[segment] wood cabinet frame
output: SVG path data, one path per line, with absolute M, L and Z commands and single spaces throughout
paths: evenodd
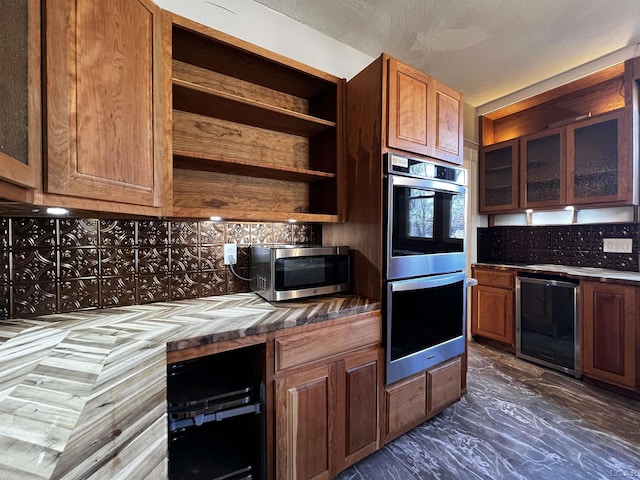
M 268 441 L 267 458 L 275 458 L 275 464 L 268 469 L 277 479 L 333 478 L 336 474 L 380 448 L 380 400 L 384 379 L 384 354 L 381 344 L 382 335 L 381 314 L 375 311 L 271 333 L 267 337 L 268 349 L 267 396 L 275 407 L 267 415 L 268 435 L 272 442 Z M 308 449 L 304 442 L 306 431 L 318 432 L 313 434 L 320 443 L 313 449 Z M 302 401 L 325 405 L 313 416 Z
M 420 71 L 403 63 L 391 56 L 382 54 L 388 65 L 386 116 L 387 122 L 386 143 L 388 147 L 435 158 L 457 164 L 462 164 L 463 112 L 464 104 L 460 93 Z
M 41 0 L 27 0 L 27 7 L 27 53 L 27 72 L 28 78 L 26 106 L 27 110 L 27 123 L 26 127 L 28 131 L 27 152 L 27 158 L 18 160 L 0 151 L 0 182 L 5 181 L 12 185 L 2 185 L 3 198 L 18 201 L 24 201 L 29 199 L 28 193 L 14 185 L 31 189 L 42 189 L 42 110 L 41 57 Z
M 640 342 L 638 312 L 640 305 L 640 295 L 637 287 L 595 282 L 581 282 L 582 314 L 582 323 L 581 341 L 582 347 L 582 371 L 585 376 L 630 389 L 638 389 L 640 385 L 640 375 L 638 364 Z
M 479 209 L 480 213 L 497 213 L 503 211 L 511 211 L 519 209 L 520 199 L 520 163 L 519 146 L 520 144 L 518 139 L 512 139 L 485 147 L 480 148 L 479 169 L 479 190 L 480 198 Z M 487 205 L 487 174 L 486 155 L 494 151 L 506 148 L 511 148 L 511 203 L 500 205 Z
M 135 54 L 125 49 L 103 59 L 104 70 L 95 74 L 105 74 L 105 81 L 95 82 L 85 70 L 90 69 L 92 49 L 101 48 L 102 37 L 83 30 L 101 27 L 91 24 L 94 18 L 83 16 L 79 0 L 46 0 L 44 13 L 46 25 L 45 58 L 48 73 L 46 77 L 46 115 L 47 143 L 45 190 L 54 202 L 59 195 L 148 207 L 161 206 L 160 192 L 163 139 L 160 117 L 164 95 L 158 82 L 161 77 L 160 9 L 149 0 L 135 0 L 119 5 L 126 9 L 116 12 L 126 18 L 111 30 L 104 26 L 104 37 L 119 37 L 131 32 L 131 46 L 145 45 L 146 51 Z M 144 25 L 125 25 L 132 13 L 145 20 Z M 109 2 L 101 6 L 115 14 L 117 6 Z M 108 19 L 108 26 L 114 26 L 113 19 Z M 101 205 L 87 204 L 87 209 Z M 126 110 L 137 109 L 134 115 Z
M 525 163 L 526 151 L 521 144 L 520 153 L 521 178 L 520 183 L 520 209 L 535 207 L 550 208 L 561 208 L 567 205 L 577 204 L 587 206 L 638 205 L 640 200 L 638 180 L 640 141 L 639 85 L 636 80 L 639 61 L 636 57 L 567 84 L 513 104 L 480 117 L 481 150 L 508 140 L 532 138 L 549 134 L 556 129 L 563 130 L 567 138 L 561 153 L 566 163 L 562 171 L 565 182 L 561 187 L 561 192 L 568 192 L 563 200 L 544 202 L 526 203 L 526 168 Z M 572 187 L 573 163 L 572 133 L 574 128 L 606 120 L 609 116 L 618 118 L 619 188 L 617 195 L 575 199 Z M 502 213 L 519 210 L 515 208 L 498 211 L 482 210 L 483 213 Z
M 471 320 L 471 331 L 472 335 L 496 341 L 509 351 L 515 352 L 515 272 L 506 272 L 473 267 L 472 274 L 478 281 L 478 285 L 472 287 Z M 490 297 L 499 303 L 498 316 L 494 309 L 486 310 L 481 307 Z
M 337 222 L 342 220 L 345 208 L 344 157 L 344 80 L 169 12 L 163 12 L 164 63 L 165 71 L 164 88 L 172 93 L 165 126 L 167 151 L 165 196 L 168 215 L 176 217 L 208 217 L 215 215 L 227 220 L 269 221 Z

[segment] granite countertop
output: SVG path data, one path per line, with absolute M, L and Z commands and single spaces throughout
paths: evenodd
M 28 319 L 0 320 L 0 452 L 0 480 L 10 479 L 167 478 L 166 359 L 167 352 L 341 317 L 379 309 L 381 304 L 353 295 L 341 295 L 270 304 L 251 292 L 189 300 L 68 313 Z
M 495 262 L 487 263 L 480 262 L 472 264 L 475 266 L 481 266 L 494 268 L 515 270 L 538 274 L 549 274 L 562 275 L 574 278 L 591 279 L 599 281 L 612 281 L 628 283 L 629 282 L 636 283 L 640 282 L 640 272 L 632 272 L 622 271 L 593 267 L 588 267 L 570 266 L 550 264 L 520 264 Z

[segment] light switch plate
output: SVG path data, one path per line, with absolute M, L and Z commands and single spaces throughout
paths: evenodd
M 632 253 L 632 239 L 624 238 L 603 238 L 603 252 L 608 253 Z

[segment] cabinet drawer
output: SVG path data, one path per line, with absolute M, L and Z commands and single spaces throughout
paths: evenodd
M 427 371 L 428 402 L 427 411 L 430 413 L 459 399 L 461 390 L 461 359 L 459 357 Z
M 473 276 L 477 279 L 479 284 L 487 285 L 504 288 L 514 288 L 514 282 L 515 274 L 511 272 L 507 272 L 487 269 L 488 270 L 475 269 L 473 272 Z
M 387 388 L 385 392 L 386 414 L 386 423 L 385 434 L 389 435 L 402 430 L 417 420 L 425 416 L 426 398 L 426 378 L 423 372 L 422 374 L 412 377 L 392 386 Z
M 381 313 L 377 311 L 352 316 L 345 322 L 289 334 L 284 333 L 275 338 L 275 364 L 276 372 L 285 369 L 294 367 L 369 345 L 380 344 L 382 339 Z

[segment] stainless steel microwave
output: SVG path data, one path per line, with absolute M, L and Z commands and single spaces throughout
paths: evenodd
M 268 301 L 277 301 L 288 300 L 347 291 L 349 289 L 350 269 L 349 248 L 345 246 L 334 246 L 330 247 L 285 245 L 287 246 L 251 246 L 251 290 L 258 294 Z

